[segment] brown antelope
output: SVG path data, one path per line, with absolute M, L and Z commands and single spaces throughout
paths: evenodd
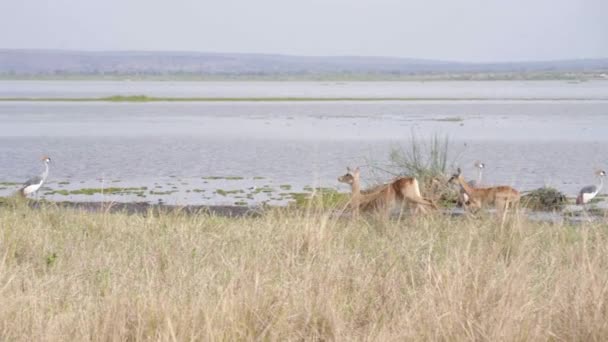
M 519 192 L 510 186 L 481 187 L 477 188 L 472 186 L 466 182 L 459 167 L 456 174 L 452 175 L 448 182 L 454 184 L 459 184 L 466 194 L 468 195 L 471 207 L 476 208 L 481 208 L 487 206 L 494 205 L 500 215 L 511 204 L 516 204 L 519 202 L 520 196 Z
M 350 205 L 352 206 L 354 216 L 358 215 L 360 209 L 365 211 L 374 210 L 383 211 L 387 217 L 390 212 L 390 210 L 394 203 L 399 202 L 399 203 L 408 202 L 416 205 L 416 211 L 420 210 L 425 211 L 424 206 L 429 206 L 435 209 L 437 208 L 434 203 L 422 197 L 420 193 L 418 182 L 414 177 L 404 177 L 396 179 L 389 183 L 381 185 L 365 191 L 361 191 L 360 184 L 360 173 L 359 168 L 352 170 L 347 167 L 347 173 L 337 179 L 338 181 L 350 185 L 352 193 Z

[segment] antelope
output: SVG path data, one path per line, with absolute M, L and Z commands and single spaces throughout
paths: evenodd
M 457 173 L 453 174 L 447 183 L 454 184 L 459 184 L 466 194 L 468 195 L 471 207 L 481 208 L 490 205 L 494 205 L 499 215 L 504 210 L 508 208 L 510 204 L 516 204 L 519 202 L 520 196 L 519 192 L 510 186 L 480 187 L 479 188 L 473 187 L 468 183 L 465 180 L 459 167 Z
M 353 210 L 353 216 L 357 216 L 360 210 L 368 211 L 372 209 L 382 211 L 387 217 L 390 212 L 392 205 L 397 202 L 401 203 L 407 202 L 416 204 L 416 211 L 420 210 L 425 211 L 424 206 L 429 206 L 437 210 L 437 206 L 433 202 L 423 198 L 420 193 L 418 182 L 414 177 L 402 177 L 394 180 L 390 183 L 378 186 L 362 192 L 360 186 L 360 171 L 358 167 L 353 170 L 347 167 L 347 173 L 337 179 L 339 182 L 351 185 L 351 198 L 350 205 Z

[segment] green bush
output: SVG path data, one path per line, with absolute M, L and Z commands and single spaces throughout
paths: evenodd
M 550 211 L 557 210 L 561 210 L 567 202 L 567 198 L 564 194 L 557 190 L 553 188 L 547 187 L 543 187 L 532 191 L 524 195 L 521 200 L 522 204 L 526 207 L 530 209 L 537 210 L 545 210 Z

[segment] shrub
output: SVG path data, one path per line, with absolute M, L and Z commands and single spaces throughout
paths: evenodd
M 547 187 L 543 187 L 532 191 L 528 193 L 523 196 L 521 201 L 524 206 L 530 209 L 537 210 L 546 210 L 550 211 L 557 210 L 561 210 L 567 202 L 567 198 L 564 194 L 557 190 L 553 188 Z

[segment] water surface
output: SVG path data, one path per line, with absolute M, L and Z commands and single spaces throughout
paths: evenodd
M 220 82 L 139 81 L 135 82 L 125 81 L 0 81 L 0 97 L 86 98 L 119 95 L 144 95 L 158 97 L 311 97 L 358 97 L 363 98 L 386 97 L 398 97 L 432 99 L 456 98 L 461 99 L 473 98 L 488 99 L 523 99 L 527 98 L 542 99 L 601 99 L 608 100 L 608 81 L 587 81 L 583 82 L 563 81 L 449 81 L 363 82 L 253 82 L 228 81 Z
M 593 99 L 604 95 L 607 88 L 592 82 L 580 84 L 552 83 L 544 88 L 537 82 L 486 82 L 490 89 L 482 90 L 477 82 L 433 82 L 436 96 L 490 93 L 500 88 L 518 96 L 535 97 L 541 86 L 543 96 L 570 96 L 570 90 L 577 89 L 576 96 L 586 96 L 587 100 L 376 101 L 370 102 L 290 102 L 154 103 L 0 102 L 0 196 L 13 192 L 19 186 L 5 183 L 22 181 L 41 172 L 40 155 L 49 154 L 53 159 L 47 192 L 54 190 L 132 187 L 142 189 L 119 195 L 103 195 L 105 200 L 134 200 L 183 204 L 227 204 L 284 203 L 291 193 L 318 186 L 348 190 L 335 181 L 348 165 L 374 165 L 386 168 L 391 149 L 407 147 L 412 134 L 424 139 L 436 134 L 449 136 L 454 164 L 463 168 L 466 175 L 475 176 L 473 161 L 482 160 L 488 165 L 484 175 L 486 184 L 509 184 L 525 191 L 546 185 L 556 187 L 573 197 L 582 186 L 594 183 L 593 170 L 608 167 L 608 101 Z M 133 84 L 143 90 L 160 89 L 158 95 L 180 94 L 190 96 L 204 84 L 192 83 L 163 86 L 163 82 L 86 83 L 81 87 L 59 81 L 55 95 L 62 97 L 84 96 L 103 95 L 98 87 L 112 95 Z M 18 82 L 3 82 L 0 96 L 12 96 L 7 88 L 34 96 L 49 96 L 50 82 L 31 82 L 27 87 Z M 276 83 L 257 82 L 249 85 L 253 93 L 279 96 Z M 390 82 L 359 82 L 347 89 L 374 89 L 385 97 Z M 310 92 L 324 93 L 323 84 L 303 83 L 288 84 L 284 94 L 310 88 Z M 393 176 L 365 166 L 362 174 L 367 185 Z M 100 200 L 102 195 L 70 195 L 52 194 L 46 198 L 65 200 Z M 225 91 L 209 86 L 223 96 L 245 93 L 245 83 L 237 83 L 234 89 L 218 81 Z

